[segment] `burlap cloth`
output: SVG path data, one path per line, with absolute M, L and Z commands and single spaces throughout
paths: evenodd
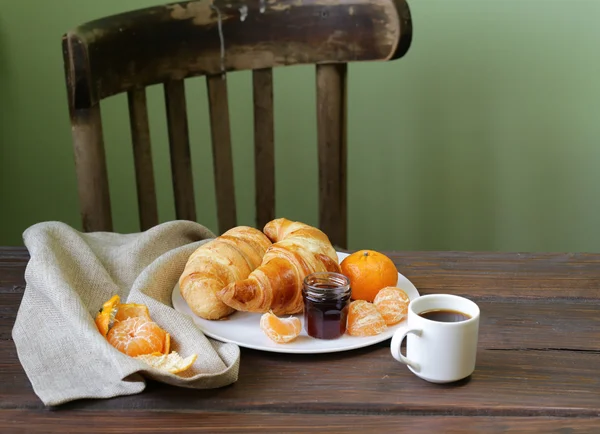
M 171 301 L 171 294 L 190 254 L 198 247 L 215 236 L 207 228 L 194 222 L 175 221 L 159 225 L 143 233 L 123 234 L 101 232 L 82 233 L 62 223 L 48 222 L 35 225 L 24 231 L 24 242 L 31 256 L 25 272 L 26 287 L 12 333 L 19 359 L 36 393 L 45 405 L 52 406 L 83 398 L 107 398 L 138 393 L 145 388 L 145 377 L 178 386 L 193 388 L 217 388 L 236 382 L 238 375 L 240 351 L 238 346 L 212 340 L 203 335 L 190 318 L 174 310 Z M 122 302 L 142 303 L 148 306 L 152 319 L 172 335 L 172 351 L 176 351 L 183 357 L 196 353 L 198 357 L 192 368 L 181 374 L 172 374 L 157 370 L 114 349 L 97 330 L 94 319 L 102 304 L 114 294 L 119 294 Z

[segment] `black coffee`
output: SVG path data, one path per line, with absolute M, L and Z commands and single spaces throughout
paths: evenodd
M 467 320 L 471 318 L 471 316 L 467 314 L 458 311 L 446 309 L 438 309 L 434 310 L 430 310 L 426 311 L 420 313 L 419 316 L 429 320 L 440 322 L 459 322 Z

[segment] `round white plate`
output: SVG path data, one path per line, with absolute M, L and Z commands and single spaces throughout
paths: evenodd
M 379 335 L 367 337 L 355 337 L 345 334 L 340 338 L 332 340 L 316 339 L 308 336 L 304 328 L 304 321 L 302 313 L 296 315 L 302 322 L 302 332 L 294 341 L 284 344 L 278 344 L 269 339 L 259 326 L 261 313 L 236 312 L 225 320 L 206 320 L 195 315 L 180 294 L 178 283 L 172 293 L 172 303 L 175 310 L 191 317 L 198 326 L 206 335 L 219 341 L 235 343 L 241 347 L 271 352 L 288 353 L 326 353 L 350 350 L 364 347 L 381 342 L 392 337 L 395 330 L 404 325 L 405 320 L 388 328 Z M 418 290 L 406 277 L 399 273 L 397 286 L 406 292 L 411 301 L 419 296 Z M 349 254 L 337 252 L 338 258 L 340 262 Z

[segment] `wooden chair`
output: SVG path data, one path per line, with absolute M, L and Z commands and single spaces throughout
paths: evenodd
M 409 8 L 404 0 L 256 0 L 249 2 L 238 0 L 199 0 L 157 6 L 99 19 L 82 25 L 63 36 L 63 50 L 81 212 L 84 231 L 112 231 L 112 221 L 102 128 L 100 100 L 127 91 L 134 155 L 140 224 L 142 231 L 159 223 L 153 171 L 145 87 L 164 82 L 176 219 L 196 220 L 184 86 L 184 78 L 205 75 L 207 82 L 219 231 L 223 232 L 236 225 L 232 157 L 226 78 L 228 71 L 253 70 L 256 207 L 256 223 L 259 228 L 275 217 L 274 120 L 272 68 L 298 64 L 316 64 L 316 73 L 319 186 L 319 226 L 336 246 L 347 247 L 346 176 L 346 63 L 354 61 L 384 61 L 402 57 L 411 45 L 412 29 Z

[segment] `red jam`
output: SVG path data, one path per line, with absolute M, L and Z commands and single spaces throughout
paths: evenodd
M 304 307 L 304 322 L 306 331 L 309 336 L 320 339 L 335 339 L 340 337 L 345 333 L 350 294 L 349 280 L 341 274 L 325 272 L 309 275 L 305 280 L 303 291 Z

